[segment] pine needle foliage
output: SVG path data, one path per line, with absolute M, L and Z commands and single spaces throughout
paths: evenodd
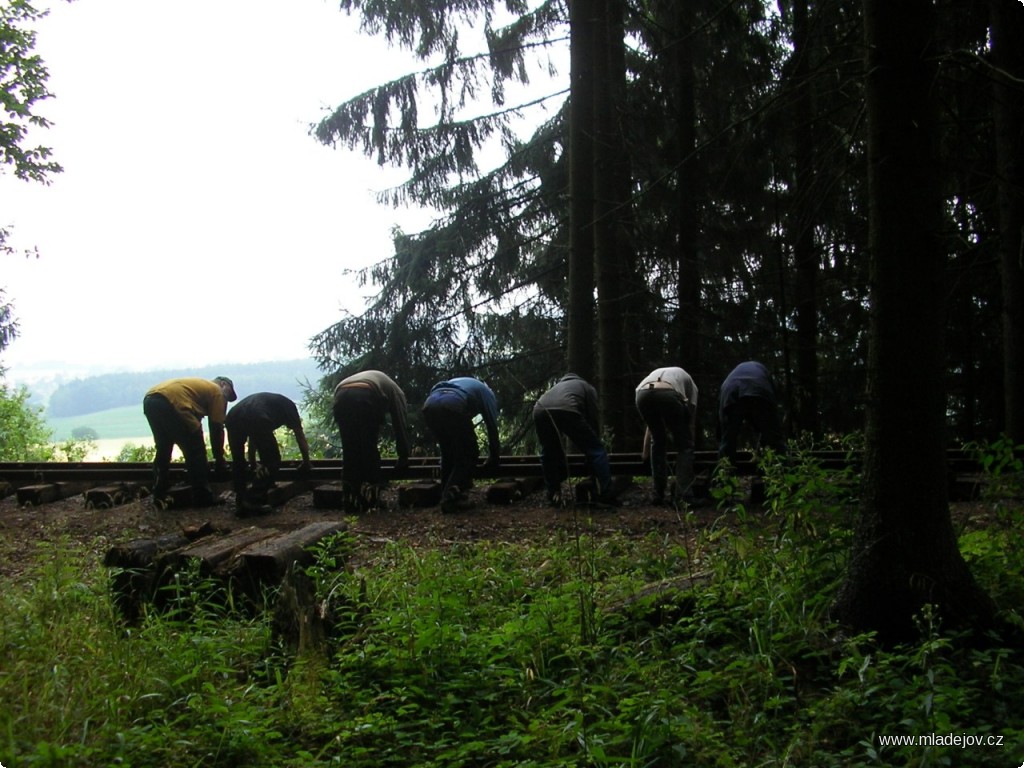
M 629 339 L 617 353 L 623 388 L 657 365 L 680 364 L 692 373 L 703 393 L 712 393 L 737 360 L 759 358 L 780 373 L 780 388 L 797 426 L 822 435 L 863 428 L 868 316 L 866 147 L 861 4 L 828 0 L 771 4 L 759 1 L 629 2 L 623 18 L 625 77 L 623 106 L 616 122 L 629 168 L 628 226 L 622 234 L 630 264 L 616 287 Z M 348 277 L 370 290 L 365 310 L 345 315 L 314 339 L 312 349 L 327 375 L 325 389 L 342 373 L 372 362 L 407 381 L 415 399 L 424 392 L 433 373 L 487 375 L 508 418 L 522 424 L 531 393 L 566 370 L 569 280 L 568 15 L 565 1 L 501 2 L 342 2 L 342 11 L 358 15 L 363 31 L 418 55 L 424 67 L 355 96 L 330 111 L 312 131 L 320 141 L 406 170 L 406 181 L 379 194 L 382 204 L 425 207 L 437 216 L 423 232 L 395 232 L 393 255 Z M 944 106 L 941 133 L 950 291 L 948 315 L 950 414 L 962 441 L 1000 432 L 1001 393 L 983 384 L 999 380 L 1002 366 L 996 205 L 990 57 L 985 4 L 940 8 L 940 77 L 935 86 Z

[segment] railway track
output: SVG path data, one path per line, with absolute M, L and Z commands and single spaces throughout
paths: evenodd
M 148 528 L 142 538 L 113 544 L 102 561 L 110 570 L 114 603 L 127 621 L 136 621 L 151 603 L 156 610 L 165 609 L 181 574 L 200 573 L 207 584 L 218 584 L 235 596 L 234 605 L 261 606 L 267 588 L 282 584 L 295 563 L 307 563 L 311 560 L 310 548 L 325 537 L 345 529 L 348 523 L 343 517 L 310 515 L 305 504 L 298 505 L 308 514 L 241 521 L 235 526 L 212 525 L 209 521 L 168 531 Z M 148 497 L 153 470 L 149 463 L 89 462 L 0 463 L 0 498 L 10 514 L 8 525 L 28 525 L 39 506 L 41 520 L 47 504 L 74 518 L 76 503 L 93 510 L 109 510 Z M 344 514 L 346 502 L 341 486 L 343 460 L 316 460 L 309 476 L 299 477 L 297 461 L 285 462 L 277 484 L 265 499 L 270 512 L 282 508 L 291 499 L 312 496 L 312 508 Z M 481 471 L 487 502 L 495 507 L 513 504 L 544 488 L 538 456 L 504 456 L 498 469 Z M 440 503 L 439 457 L 414 457 L 407 468 L 398 470 L 393 459 L 383 461 L 385 478 L 403 481 L 396 490 L 398 508 L 435 507 Z M 952 501 L 976 497 L 982 468 L 975 459 L 958 451 L 947 454 Z M 637 452 L 610 455 L 613 478 L 622 490 L 649 471 Z M 825 470 L 858 470 L 862 457 L 838 451 L 821 451 L 806 456 Z M 192 495 L 183 463 L 172 464 L 171 506 L 174 510 L 191 508 Z M 706 451 L 695 454 L 699 496 L 706 493 L 708 478 L 718 461 L 716 452 Z M 752 475 L 757 471 L 751 454 L 738 455 L 735 467 L 740 474 Z M 583 456 L 569 454 L 570 472 L 575 479 L 586 476 Z M 577 501 L 588 501 L 585 481 L 575 485 Z M 215 492 L 230 491 L 231 483 L 222 479 L 211 484 Z M 157 516 L 175 522 L 178 515 Z M 647 510 L 639 507 L 633 511 L 642 516 Z M 753 501 L 756 483 L 752 483 L 750 497 Z M 849 481 L 837 476 L 837 484 Z M 56 507 L 63 500 L 68 506 Z
M 153 476 L 150 463 L 131 462 L 0 462 L 0 486 L 5 486 L 8 494 L 15 490 L 29 486 L 51 484 L 73 484 L 85 486 L 100 486 L 124 483 L 148 484 Z M 439 476 L 439 457 L 412 457 L 407 468 L 397 470 L 394 459 L 382 459 L 384 477 L 389 480 L 430 481 Z M 486 479 L 537 478 L 541 477 L 541 465 L 537 455 L 522 456 L 503 456 L 499 468 L 480 473 Z M 861 461 L 860 455 L 842 451 L 815 451 L 805 455 L 824 469 L 837 471 L 849 468 L 857 469 Z M 642 476 L 648 474 L 648 467 L 639 453 L 610 454 L 612 474 L 616 476 Z M 946 452 L 950 478 L 980 475 L 982 469 L 977 459 L 963 451 L 953 450 Z M 305 483 L 311 485 L 341 481 L 343 460 L 315 460 Z M 699 477 L 714 468 L 719 458 L 714 451 L 696 451 L 695 468 Z M 756 472 L 752 454 L 744 452 L 738 455 L 735 465 L 739 474 L 750 475 Z M 299 479 L 297 460 L 283 463 L 279 480 L 285 482 Z M 570 471 L 575 477 L 585 473 L 583 455 L 569 454 Z M 172 482 L 186 482 L 184 463 L 174 463 L 171 468 Z

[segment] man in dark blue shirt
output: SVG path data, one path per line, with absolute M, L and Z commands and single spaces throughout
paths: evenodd
M 443 512 L 454 512 L 469 505 L 465 494 L 472 485 L 474 472 L 479 455 L 479 447 L 473 420 L 480 415 L 486 428 L 489 451 L 488 468 L 498 468 L 500 461 L 500 447 L 498 431 L 498 410 L 496 398 L 492 390 L 480 380 L 470 377 L 458 377 L 434 384 L 423 406 L 424 419 L 440 446 L 442 495 L 441 508 Z
M 232 460 L 232 479 L 236 500 L 236 511 L 240 516 L 269 512 L 270 508 L 255 498 L 275 482 L 282 460 L 280 449 L 275 434 L 276 428 L 287 427 L 293 431 L 302 456 L 301 473 L 308 473 L 310 465 L 309 449 L 297 405 L 286 396 L 277 393 L 261 392 L 246 396 L 228 411 L 225 421 Z M 247 494 L 247 470 L 251 462 L 254 466 L 256 455 L 265 473 L 251 499 Z M 246 446 L 248 442 L 251 461 L 246 461 Z
M 725 379 L 720 390 L 719 427 L 720 433 L 719 456 L 733 461 L 737 452 L 739 436 L 744 423 L 748 423 L 758 437 L 760 446 L 770 448 L 780 455 L 788 452 L 779 415 L 774 385 L 767 368 L 761 362 L 747 361 L 736 366 Z

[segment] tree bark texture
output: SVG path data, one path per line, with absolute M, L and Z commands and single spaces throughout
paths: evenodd
M 677 192 L 677 231 L 679 258 L 679 271 L 677 292 L 678 316 L 674 331 L 677 337 L 678 365 L 695 375 L 703 369 L 701 351 L 701 295 L 698 241 L 699 232 L 697 187 L 703 177 L 698 168 L 697 143 L 697 113 L 693 47 L 693 19 L 695 14 L 690 2 L 677 1 L 674 6 L 676 28 L 675 53 L 673 61 L 676 79 L 676 130 L 675 165 L 678 169 Z
M 1002 320 L 1004 363 L 1004 420 L 1006 434 L 1018 444 L 1024 441 L 1024 8 L 998 0 L 990 2 L 991 16 L 992 56 L 995 68 L 994 113 L 1000 241 L 999 245 L 1002 285 Z
M 594 316 L 594 192 L 593 133 L 592 118 L 594 110 L 594 13 L 598 0 L 569 0 L 570 28 L 569 209 L 568 301 L 567 318 L 567 369 L 592 382 L 595 373 Z
M 623 451 L 629 430 L 628 416 L 635 410 L 632 402 L 625 397 L 632 392 L 627 376 L 631 370 L 623 356 L 627 348 L 625 335 L 628 295 L 628 212 L 630 205 L 629 173 L 620 172 L 627 152 L 622 131 L 625 106 L 625 72 L 623 28 L 624 6 L 622 0 L 604 0 L 598 3 L 594 40 L 595 90 L 593 124 L 595 129 L 594 154 L 594 250 L 598 297 L 599 378 L 598 383 L 603 429 L 611 435 L 611 448 Z
M 942 199 L 936 171 L 936 124 L 933 95 L 937 74 L 934 31 L 935 9 L 930 0 L 864 0 L 868 137 L 869 236 L 871 301 L 864 491 L 848 573 L 833 607 L 836 620 L 857 631 L 876 630 L 884 640 L 898 640 L 914 635 L 914 616 L 926 603 L 937 604 L 947 624 L 987 624 L 993 616 L 991 602 L 975 582 L 959 552 L 948 506 L 945 458 L 944 321 L 944 256 L 941 246 Z
M 796 268 L 796 420 L 798 429 L 814 434 L 818 432 L 817 403 L 818 359 L 818 312 L 817 289 L 820 258 L 815 241 L 814 230 L 818 201 L 814 192 L 815 167 L 814 96 L 815 83 L 812 62 L 813 50 L 807 0 L 795 0 L 793 7 L 794 53 L 795 61 L 793 77 L 797 91 L 793 129 L 795 178 L 793 251 Z

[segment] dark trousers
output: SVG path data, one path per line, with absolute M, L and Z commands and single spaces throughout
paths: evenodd
M 269 422 L 256 420 L 248 423 L 233 423 L 228 429 L 228 443 L 232 458 L 232 483 L 236 495 L 242 495 L 246 489 L 248 463 L 246 457 L 246 444 L 249 443 L 260 463 L 267 471 L 267 478 L 270 484 L 275 481 L 282 463 L 282 459 L 273 424 Z
M 333 406 L 333 415 L 341 438 L 343 457 L 343 484 L 352 494 L 359 494 L 364 485 L 380 486 L 382 477 L 379 443 L 380 431 L 386 415 L 385 404 L 381 396 L 371 389 L 364 387 L 346 387 L 337 391 Z
M 474 470 L 479 457 L 479 445 L 468 403 L 462 395 L 446 390 L 442 390 L 429 396 L 423 408 L 424 420 L 438 442 L 440 450 L 442 494 L 453 488 L 457 492 L 468 490 L 472 485 Z
M 154 460 L 153 495 L 158 498 L 166 496 L 170 486 L 169 468 L 175 444 L 180 448 L 184 457 L 188 479 L 195 495 L 209 494 L 207 453 L 202 429 L 192 429 L 168 400 L 162 396 L 153 394 L 144 398 L 143 409 L 153 435 L 156 452 Z
M 748 423 L 757 436 L 760 446 L 769 447 L 780 454 L 785 454 L 787 450 L 777 406 L 774 402 L 761 397 L 741 397 L 733 404 L 722 410 L 720 417 L 720 435 L 719 456 L 734 461 L 738 448 L 738 441 L 743 425 Z
M 652 476 L 656 494 L 660 495 L 665 492 L 668 474 L 667 447 L 670 434 L 677 450 L 676 473 L 677 493 L 684 497 L 692 492 L 691 488 L 694 478 L 693 406 L 685 401 L 681 395 L 672 388 L 653 388 L 638 391 L 636 397 L 637 408 L 651 435 L 650 451 Z
M 540 456 L 545 484 L 549 495 L 559 491 L 562 482 L 569 477 L 567 458 L 562 443 L 562 435 L 568 438 L 574 446 L 584 454 L 589 472 L 596 480 L 598 495 L 610 489 L 611 479 L 608 455 L 598 435 L 582 415 L 570 410 L 535 407 L 533 413 L 534 424 L 540 446 Z

